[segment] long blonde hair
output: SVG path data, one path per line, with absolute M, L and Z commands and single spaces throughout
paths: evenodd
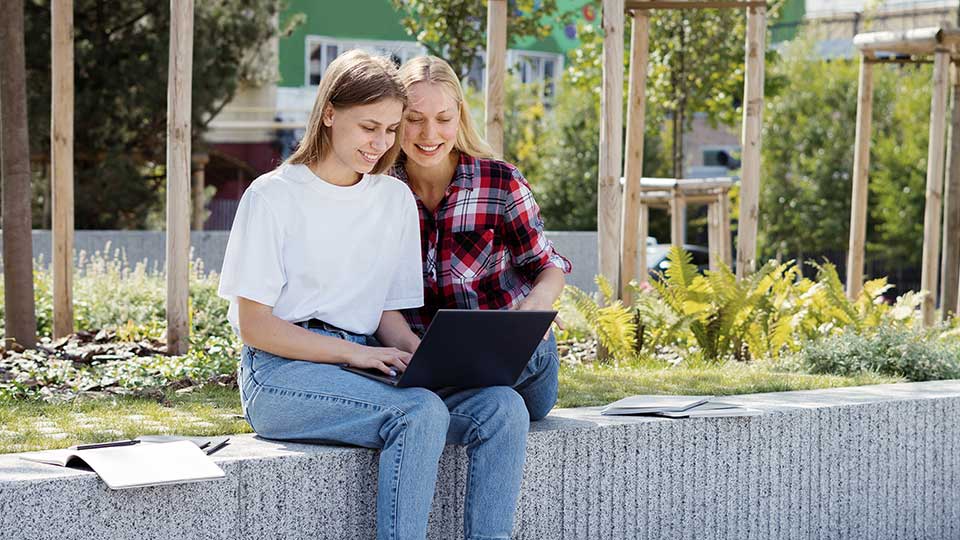
M 338 109 L 374 103 L 386 99 L 397 99 L 406 106 L 406 92 L 398 76 L 397 68 L 391 60 L 385 57 L 373 56 L 361 50 L 352 50 L 339 56 L 332 61 L 322 76 L 317 95 L 307 126 L 305 134 L 298 147 L 285 162 L 292 164 L 313 164 L 322 161 L 330 151 L 332 143 L 330 129 L 323 122 L 324 111 L 328 105 Z M 401 133 L 397 133 L 393 146 L 379 159 L 371 174 L 380 174 L 391 167 L 399 154 Z
M 405 90 L 409 89 L 413 85 L 420 82 L 427 82 L 440 85 L 457 101 L 460 110 L 458 131 L 455 148 L 459 151 L 475 157 L 495 159 L 496 155 L 492 148 L 478 132 L 473 122 L 459 79 L 447 62 L 440 58 L 433 56 L 421 56 L 409 60 L 400 67 L 399 76 Z

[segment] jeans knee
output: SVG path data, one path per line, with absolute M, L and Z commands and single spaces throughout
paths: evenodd
M 500 424 L 510 429 L 526 432 L 529 427 L 530 417 L 524 400 L 514 389 L 507 387 L 491 387 L 484 390 L 489 404 L 491 404 L 489 420 L 496 420 Z
M 547 416 L 553 408 L 556 402 L 557 396 L 556 392 L 554 392 L 551 399 L 543 399 L 536 401 L 532 401 L 526 402 L 526 406 L 529 416 L 529 421 L 537 421 L 541 420 Z
M 411 388 L 410 393 L 414 395 L 414 404 L 405 411 L 405 417 L 408 425 L 417 427 L 427 433 L 437 433 L 439 437 L 444 438 L 448 429 L 450 420 L 449 410 L 441 398 L 435 393 L 425 389 Z

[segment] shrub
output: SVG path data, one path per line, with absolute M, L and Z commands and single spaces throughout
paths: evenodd
M 883 375 L 902 377 L 912 381 L 947 379 L 960 377 L 960 340 L 953 339 L 940 329 L 929 330 L 909 329 L 885 323 L 869 334 L 859 334 L 852 329 L 819 340 L 806 343 L 803 348 L 788 360 L 795 367 L 814 374 L 854 375 L 871 372 Z

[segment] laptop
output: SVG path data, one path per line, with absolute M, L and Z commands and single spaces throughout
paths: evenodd
M 448 387 L 471 388 L 494 386 L 512 386 L 516 382 L 556 316 L 557 311 L 471 310 L 451 310 L 441 309 L 435 315 L 405 371 L 393 378 L 376 369 L 364 369 L 342 366 L 346 370 L 398 387 L 418 387 L 437 389 Z

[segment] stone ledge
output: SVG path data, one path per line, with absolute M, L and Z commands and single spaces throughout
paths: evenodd
M 706 538 L 725 539 L 960 538 L 960 381 L 935 382 L 737 396 L 735 401 L 767 411 L 761 417 L 672 420 L 649 418 L 598 416 L 598 408 L 560 409 L 532 426 L 515 534 L 520 539 L 607 539 Z M 220 481 L 113 492 L 92 474 L 26 462 L 13 455 L 0 456 L 0 538 L 61 539 L 114 538 L 200 539 L 285 538 L 349 539 L 375 537 L 374 513 L 377 453 L 371 450 L 269 441 L 242 434 L 215 457 L 228 476 Z M 448 447 L 443 456 L 429 532 L 432 539 L 461 538 L 462 504 L 467 462 L 463 448 Z

